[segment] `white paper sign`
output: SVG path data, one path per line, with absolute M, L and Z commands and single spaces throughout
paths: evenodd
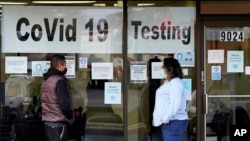
M 2 9 L 2 30 L 2 52 L 5 53 L 17 52 L 22 53 L 35 53 L 39 52 L 46 53 L 122 53 L 122 8 L 112 8 L 72 6 L 22 6 L 4 5 Z
M 133 61 L 135 62 L 131 62 L 130 65 L 130 82 L 133 83 L 147 83 L 147 62 L 141 61 Z
M 5 59 L 5 73 L 25 73 L 26 75 L 27 71 L 27 56 L 14 57 L 10 56 L 6 56 Z
M 113 79 L 113 63 L 92 63 L 92 69 L 91 67 L 92 73 L 91 72 L 92 76 L 92 79 L 98 80 L 98 79 L 102 80 L 100 79 L 105 79 L 105 80 L 109 79 Z
M 75 56 L 65 56 L 66 60 L 67 73 L 64 75 L 68 78 L 75 78 Z
M 104 96 L 105 94 L 104 103 L 107 104 L 121 104 L 121 83 L 119 82 L 105 82 L 105 87 Z
M 224 63 L 224 50 L 208 50 L 208 63 Z
M 212 78 L 210 79 L 215 80 L 221 80 L 221 66 L 212 66 L 211 70 L 212 68 Z
M 188 75 L 188 69 L 182 69 L 183 75 L 186 76 Z
M 79 68 L 87 68 L 88 62 L 88 58 L 86 57 L 80 57 L 79 60 Z
M 50 67 L 50 61 L 32 61 L 32 76 L 43 76 L 43 73 L 46 73 Z
M 243 63 L 244 65 L 243 54 L 244 52 L 242 51 L 228 51 L 227 54 L 227 72 L 244 72 Z
M 163 62 L 152 62 L 151 65 L 152 66 L 151 69 L 152 75 L 152 79 L 163 79 L 164 77 L 165 76 L 161 75 L 161 70 Z
M 246 75 L 250 75 L 250 66 L 246 66 L 245 69 L 245 73 Z
M 187 78 L 183 79 L 182 78 L 182 82 L 184 87 L 184 92 L 186 100 L 191 100 L 191 93 L 192 83 L 191 79 L 185 79 Z

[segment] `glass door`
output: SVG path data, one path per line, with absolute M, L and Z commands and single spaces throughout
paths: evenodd
M 250 125 L 249 117 L 250 115 L 250 48 L 249 43 L 250 27 L 236 25 L 228 26 L 222 23 L 230 23 L 228 22 L 222 22 L 221 27 L 217 22 L 216 26 L 211 25 L 205 26 L 204 31 L 204 69 L 205 79 L 204 92 L 206 97 L 207 97 L 206 101 L 205 132 L 205 137 L 207 141 L 228 141 L 233 140 L 232 133 L 236 127 L 246 127 Z

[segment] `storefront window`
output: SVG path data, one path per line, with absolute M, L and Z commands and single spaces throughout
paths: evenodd
M 123 85 L 122 81 L 123 76 L 121 75 L 123 71 L 122 60 L 122 8 L 110 7 L 90 7 L 68 6 L 3 6 L 2 26 L 1 67 L 1 81 L 5 82 L 6 97 L 4 106 L 8 114 L 1 116 L 1 126 L 11 124 L 10 133 L 6 134 L 6 140 L 12 140 L 19 139 L 24 141 L 27 140 L 44 140 L 43 124 L 41 116 L 40 88 L 44 73 L 50 68 L 50 59 L 55 54 L 61 54 L 66 57 L 67 69 L 66 77 L 68 78 L 72 94 L 75 118 L 75 122 L 70 126 L 69 133 L 69 139 L 78 141 L 87 140 L 108 140 L 111 138 L 118 140 L 122 140 L 123 134 L 123 104 L 122 100 L 123 94 L 122 89 Z
M 163 2 L 159 1 L 155 2 L 150 1 L 139 1 L 135 6 L 135 2 L 129 1 L 128 14 L 128 45 L 127 50 L 128 54 L 128 65 L 127 69 L 130 75 L 127 85 L 128 85 L 128 132 L 129 130 L 128 140 L 145 140 L 158 141 L 162 139 L 160 127 L 154 127 L 152 124 L 152 118 L 155 102 L 155 96 L 157 88 L 163 83 L 163 79 L 160 74 L 163 58 L 173 57 L 177 59 L 183 68 L 184 76 L 183 82 L 186 88 L 187 98 L 187 103 L 191 103 L 191 99 L 195 100 L 195 96 L 191 96 L 195 88 L 195 61 L 194 34 L 195 12 L 194 3 L 190 2 Z M 193 110 L 189 112 L 190 121 L 196 123 L 196 105 L 193 100 Z M 190 129 L 187 130 L 184 139 L 191 138 Z
M 2 5 L 1 32 L 1 58 L 0 81 L 5 83 L 5 104 L 1 105 L 0 113 L 8 113 L 0 115 L 0 126 L 10 126 L 8 133 L 1 133 L 1 139 L 12 140 L 19 139 L 23 141 L 30 140 L 44 140 L 43 124 L 41 116 L 40 88 L 43 76 L 50 66 L 50 59 L 55 54 L 63 54 L 66 58 L 68 71 L 66 76 L 69 80 L 72 93 L 74 112 L 76 119 L 74 123 L 70 126 L 69 139 L 79 141 L 101 141 L 112 140 L 121 141 L 125 138 L 129 141 L 161 141 L 161 130 L 152 126 L 152 114 L 154 107 L 156 89 L 162 84 L 163 80 L 159 73 L 163 58 L 173 57 L 179 60 L 184 72 L 184 82 L 187 94 L 187 103 L 193 103 L 193 110 L 188 111 L 190 123 L 194 123 L 194 128 L 189 127 L 184 138 L 191 138 L 191 134 L 195 137 L 196 111 L 195 95 L 191 95 L 196 90 L 195 47 L 194 40 L 195 8 L 195 1 L 150 1 L 140 0 L 127 2 L 127 21 L 123 20 L 123 1 L 98 1 L 82 4 L 46 4 L 31 2 L 24 6 L 17 5 Z M 127 22 L 127 34 L 124 34 L 123 24 Z M 123 40 L 126 35 L 127 41 Z M 122 49 L 126 48 L 127 52 Z

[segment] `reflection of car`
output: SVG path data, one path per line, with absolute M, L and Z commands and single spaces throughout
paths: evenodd
M 26 75 L 12 75 L 6 80 L 5 85 L 5 105 L 2 105 L 0 111 L 1 115 L 0 117 L 1 121 L 1 125 L 5 125 L 10 127 L 5 133 L 7 140 L 15 141 L 20 139 L 27 141 L 32 141 L 39 140 L 44 138 L 43 133 L 43 128 L 41 120 L 40 87 L 42 81 L 42 77 L 36 77 L 36 78 Z M 86 112 L 86 105 L 87 101 L 86 92 L 83 87 L 84 84 L 79 80 L 75 80 L 73 81 L 69 81 L 72 91 L 72 98 L 74 107 L 75 117 L 75 123 L 70 128 L 72 132 L 69 133 L 72 139 L 80 140 L 80 137 L 85 127 L 85 117 L 82 112 Z M 3 134 L 4 133 L 0 133 L 2 139 Z
M 30 87 L 29 87 L 31 83 L 33 80 L 34 79 L 28 76 L 22 76 L 12 75 L 6 80 L 5 87 L 5 105 L 10 107 L 8 108 L 12 109 L 17 108 L 17 110 L 18 114 L 16 114 L 17 118 L 21 120 L 24 118 L 30 118 L 34 116 L 34 108 L 32 104 L 32 91 Z
M 30 86 L 32 81 L 33 81 L 33 78 L 28 76 L 22 75 L 12 75 L 6 80 L 5 85 L 5 103 L 4 108 L 6 112 L 5 115 L 1 115 L 4 117 L 5 121 L 2 121 L 5 123 L 9 125 L 10 125 L 10 133 L 11 140 L 15 141 L 17 138 L 21 138 L 29 140 L 24 136 L 26 135 L 22 135 L 24 131 L 28 128 L 31 128 L 34 123 L 35 112 L 34 111 L 33 101 L 32 90 Z M 31 132 L 35 130 L 31 130 Z

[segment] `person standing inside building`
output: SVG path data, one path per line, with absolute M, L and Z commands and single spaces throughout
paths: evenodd
M 73 107 L 72 102 L 71 94 L 68 82 L 65 76 L 65 75 L 67 71 L 66 65 L 66 61 L 64 56 L 59 54 L 57 54 L 51 57 L 51 66 L 47 72 L 43 74 L 43 81 L 41 87 L 41 93 L 42 115 L 42 120 L 44 123 L 44 128 L 46 141 L 68 141 L 68 125 L 73 123 L 74 119 Z
M 182 69 L 179 63 L 176 59 L 172 58 L 165 58 L 163 62 L 162 68 L 161 72 L 165 79 L 164 83 L 157 89 L 156 94 L 155 105 L 153 115 L 153 126 L 158 127 L 160 126 L 162 133 L 163 141 L 181 141 L 184 134 L 187 129 L 188 125 L 188 117 L 186 109 L 186 101 L 184 93 L 184 87 L 181 80 L 183 77 Z

